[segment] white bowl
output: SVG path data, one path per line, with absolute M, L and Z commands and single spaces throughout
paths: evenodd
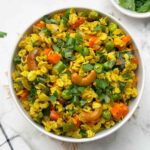
M 137 87 L 139 92 L 138 97 L 134 99 L 129 107 L 130 111 L 127 115 L 122 121 L 118 123 L 113 127 L 109 129 L 101 131 L 102 132 L 97 133 L 94 137 L 90 138 L 85 138 L 79 139 L 63 136 L 59 136 L 54 134 L 50 132 L 45 131 L 44 128 L 33 121 L 24 109 L 20 103 L 20 102 L 17 96 L 16 97 L 16 92 L 14 91 L 12 78 L 11 75 L 13 71 L 14 67 L 13 58 L 14 56 L 17 52 L 17 46 L 21 38 L 20 38 L 17 43 L 12 55 L 11 56 L 10 60 L 9 75 L 9 84 L 12 96 L 20 111 L 27 120 L 36 128 L 41 132 L 48 136 L 61 141 L 72 142 L 76 143 L 83 142 L 87 142 L 97 140 L 107 136 L 118 130 L 121 127 L 129 120 L 137 107 L 140 101 L 143 90 L 144 84 L 144 67 L 140 52 L 141 51 L 137 51 L 137 56 L 139 60 L 139 66 L 137 72 L 138 78 L 139 78 Z M 117 23 L 120 27 L 121 28 L 129 35 L 129 33 L 125 27 L 119 21 L 113 17 L 107 14 L 105 14 L 97 10 L 102 16 L 107 16 L 109 19 L 110 20 Z M 29 32 L 31 27 L 35 22 L 31 25 L 31 26 L 26 29 L 23 35 Z M 48 13 L 51 14 L 61 10 L 61 11 L 65 9 L 66 8 L 58 10 Z M 78 9 L 91 9 L 89 8 L 75 8 Z M 133 43 L 134 43 L 136 48 L 138 49 L 137 46 L 133 39 Z M 37 20 L 36 21 L 37 23 Z
M 119 0 L 111 0 L 112 3 L 115 7 L 117 9 L 122 13 L 128 16 L 136 18 L 146 18 L 150 17 L 150 12 L 140 13 L 126 9 L 119 5 Z

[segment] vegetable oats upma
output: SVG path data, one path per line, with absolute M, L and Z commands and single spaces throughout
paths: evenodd
M 24 36 L 19 43 L 18 47 L 18 51 L 14 58 L 15 69 L 12 74 L 14 88 L 18 97 L 24 108 L 35 122 L 43 126 L 46 131 L 59 135 L 70 136 L 70 137 L 79 138 L 93 137 L 99 131 L 110 128 L 125 117 L 129 111 L 129 104 L 138 94 L 136 86 L 137 84 L 137 77 L 135 72 L 138 66 L 138 60 L 135 54 L 136 52 L 135 48 L 129 35 L 126 35 L 123 30 L 118 27 L 116 23 L 110 21 L 95 11 L 83 10 L 67 9 L 67 10 L 44 16 L 41 20 L 34 24 L 31 32 Z

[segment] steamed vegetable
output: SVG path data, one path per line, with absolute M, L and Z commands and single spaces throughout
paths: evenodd
M 150 1 L 148 0 L 119 0 L 119 4 L 123 7 L 130 10 L 139 12 L 140 13 L 149 12 L 150 10 Z

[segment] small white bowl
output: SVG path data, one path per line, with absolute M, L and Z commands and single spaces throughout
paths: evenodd
M 136 18 L 149 18 L 150 16 L 150 12 L 140 13 L 126 9 L 119 5 L 119 0 L 111 0 L 112 3 L 115 7 L 117 9 L 122 13 L 128 16 Z
M 21 39 L 22 38 L 20 38 L 17 43 L 13 50 L 12 54 L 10 58 L 9 77 L 9 86 L 14 100 L 23 116 L 37 129 L 41 132 L 48 136 L 61 141 L 78 143 L 83 142 L 88 142 L 97 140 L 105 137 L 111 134 L 116 131 L 121 127 L 129 120 L 136 109 L 140 101 L 143 90 L 144 84 L 144 77 L 145 79 L 144 71 L 144 67 L 141 54 L 140 55 L 140 51 L 137 51 L 137 54 L 136 54 L 139 60 L 139 66 L 137 71 L 138 81 L 137 90 L 138 88 L 138 97 L 133 100 L 129 107 L 130 111 L 129 112 L 123 120 L 115 125 L 115 126 L 105 130 L 98 132 L 94 137 L 90 138 L 86 138 L 78 139 L 64 136 L 60 136 L 52 133 L 50 132 L 45 131 L 43 127 L 34 122 L 24 109 L 21 104 L 19 100 L 13 87 L 12 74 L 12 73 L 14 69 L 14 65 L 13 60 L 14 56 L 17 52 L 18 44 Z M 101 14 L 101 16 L 105 16 L 108 17 L 109 20 L 117 23 L 119 27 L 123 29 L 125 33 L 131 36 L 127 30 L 118 20 L 113 17 L 98 10 L 95 10 Z M 35 22 L 28 27 L 25 31 L 23 35 L 24 35 L 30 32 L 32 25 L 39 20 L 36 20 Z M 55 13 L 63 10 L 67 8 L 65 8 L 63 9 L 58 10 L 48 13 L 51 14 Z M 83 10 L 86 9 L 91 10 L 90 8 L 76 8 L 74 9 L 79 9 Z M 139 49 L 133 40 L 133 42 L 137 50 Z M 133 39 L 133 37 L 131 38 Z M 41 17 L 40 18 L 41 20 Z

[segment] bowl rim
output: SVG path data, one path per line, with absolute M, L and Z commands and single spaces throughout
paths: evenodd
M 142 19 L 143 18 L 150 18 L 150 12 L 141 13 L 135 12 L 137 11 L 132 11 L 124 8 L 119 5 L 116 0 L 110 0 L 115 8 L 121 12 L 122 13 L 130 17 Z
M 12 97 L 19 110 L 26 120 L 34 127 L 41 132 L 50 137 L 54 139 L 56 139 L 60 141 L 67 142 L 77 143 L 90 142 L 103 138 L 113 133 L 122 127 L 131 117 L 135 111 L 140 102 L 144 87 L 145 73 L 144 69 L 144 65 L 141 53 L 138 46 L 135 42 L 133 38 L 132 39 L 133 42 L 137 49 L 138 54 L 140 59 L 142 72 L 140 73 L 142 74 L 141 85 L 138 97 L 136 98 L 136 102 L 133 107 L 123 120 L 115 125 L 116 126 L 112 127 L 107 131 L 102 134 L 100 134 L 91 138 L 80 138 L 82 139 L 73 138 L 65 136 L 60 136 L 50 132 L 45 131 L 45 129 L 36 123 L 31 119 L 27 113 L 23 108 L 19 102 L 14 90 L 13 86 L 12 75 L 13 59 L 16 52 L 17 51 L 18 43 L 31 27 L 34 24 L 39 20 L 46 14 L 45 14 L 41 16 L 29 25 L 24 31 L 21 37 L 19 37 L 15 45 L 9 58 L 9 73 L 8 71 L 9 86 Z M 95 8 L 94 9 L 89 7 L 61 7 L 48 12 L 47 14 L 51 14 L 71 8 L 85 10 L 85 9 L 90 10 L 94 10 L 96 11 L 103 16 L 104 16 L 108 17 L 111 21 L 115 22 L 120 28 L 124 30 L 126 34 L 130 35 L 132 37 L 131 35 L 124 25 L 114 17 Z

